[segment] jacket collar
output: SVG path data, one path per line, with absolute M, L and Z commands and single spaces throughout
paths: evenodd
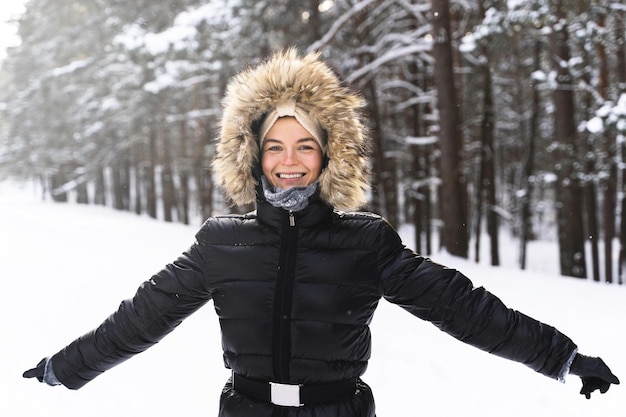
M 311 198 L 308 206 L 300 211 L 293 213 L 296 226 L 301 227 L 311 227 L 329 221 L 333 213 L 333 209 L 319 198 L 319 194 L 317 191 Z M 289 224 L 289 211 L 285 209 L 274 207 L 262 197 L 257 199 L 257 217 L 261 222 L 273 227 L 279 228 L 283 225 Z

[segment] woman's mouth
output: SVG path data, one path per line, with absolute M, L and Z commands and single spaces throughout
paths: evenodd
M 276 175 L 279 177 L 277 178 L 284 179 L 296 179 L 304 177 L 305 174 L 303 173 L 280 173 Z

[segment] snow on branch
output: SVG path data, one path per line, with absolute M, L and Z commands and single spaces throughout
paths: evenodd
M 390 50 L 378 58 L 355 71 L 345 78 L 348 83 L 353 83 L 368 74 L 376 71 L 380 67 L 391 61 L 393 61 L 403 57 L 418 53 L 426 52 L 431 50 L 431 44 L 426 42 L 416 44 Z
M 225 0 L 221 2 L 212 2 L 194 9 L 183 11 L 176 17 L 172 26 L 160 33 L 147 32 L 140 26 L 136 24 L 127 26 L 122 34 L 115 37 L 114 42 L 130 50 L 143 49 L 149 54 L 154 56 L 165 53 L 171 49 L 178 51 L 197 47 L 198 27 L 205 23 L 227 22 L 231 20 L 230 9 L 227 5 Z
M 437 136 L 428 136 L 416 137 L 408 136 L 410 137 L 405 137 L 405 143 L 408 145 L 424 146 L 429 145 L 435 144 L 439 141 Z
M 615 128 L 620 134 L 626 134 L 626 93 L 622 93 L 616 105 L 609 101 L 597 110 L 595 117 L 587 121 L 585 126 L 588 131 L 593 134 L 599 134 L 605 131 L 609 128 Z
M 52 77 L 57 77 L 75 72 L 77 70 L 85 67 L 91 63 L 91 59 L 87 59 L 83 60 L 76 60 L 65 66 L 52 69 L 48 74 Z
M 378 0 L 365 0 L 367 1 L 359 2 L 356 4 L 349 10 L 335 21 L 331 27 L 325 35 L 319 40 L 315 42 L 306 49 L 310 52 L 320 49 L 330 42 L 336 34 L 343 26 L 347 22 L 355 15 L 360 12 L 371 4 Z

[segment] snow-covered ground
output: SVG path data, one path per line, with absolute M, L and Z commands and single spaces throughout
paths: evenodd
M 96 379 L 77 392 L 60 387 L 49 387 L 21 377 L 22 372 L 101 322 L 122 300 L 132 295 L 137 286 L 192 243 L 197 226 L 169 224 L 101 207 L 43 202 L 34 188 L 17 189 L 14 185 L 0 183 L 0 275 L 2 281 L 0 379 L 0 417 L 89 416 L 216 416 L 220 391 L 229 374 L 222 364 L 218 322 L 210 303 L 157 345 Z M 382 301 L 372 324 L 374 354 L 364 380 L 373 387 L 379 417 L 420 416 L 456 417 L 461 416 L 515 416 L 622 417 L 626 411 L 626 396 L 623 385 L 612 387 L 606 395 L 595 393 L 589 401 L 579 394 L 580 378 L 571 375 L 565 384 L 550 380 L 520 365 L 482 352 L 457 341 L 391 304 Z M 626 382 L 626 288 L 557 276 L 556 245 L 536 243 L 531 247 L 529 272 L 515 270 L 516 244 L 512 241 L 502 246 L 503 267 L 494 268 L 443 255 L 432 257 L 437 261 L 458 269 L 505 301 L 509 306 L 555 326 L 575 340 L 584 354 L 601 356 L 617 376 Z M 410 243 L 408 229 L 401 231 Z

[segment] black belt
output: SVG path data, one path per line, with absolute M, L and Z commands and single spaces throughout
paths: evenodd
M 276 405 L 297 407 L 305 405 L 333 402 L 355 394 L 357 387 L 357 383 L 356 379 L 344 380 L 325 384 L 313 385 L 294 385 L 260 381 L 247 378 L 237 373 L 233 373 L 233 389 L 240 393 L 258 401 L 272 403 Z

